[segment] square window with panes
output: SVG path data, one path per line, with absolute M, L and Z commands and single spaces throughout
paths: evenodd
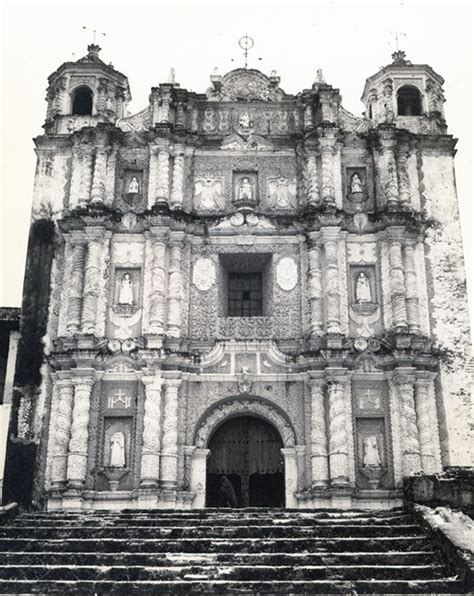
M 262 303 L 262 273 L 238 273 L 228 272 L 228 311 L 227 316 L 232 317 L 245 317 L 262 316 L 263 312 Z

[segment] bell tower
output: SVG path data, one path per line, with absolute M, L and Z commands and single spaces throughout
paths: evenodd
M 397 51 L 392 54 L 393 62 L 389 65 L 380 68 L 378 72 L 367 79 L 361 99 L 366 107 L 365 115 L 377 125 L 382 124 L 394 124 L 396 128 L 404 128 L 415 134 L 446 134 L 447 128 L 444 118 L 443 102 L 445 101 L 442 86 L 445 80 L 428 65 L 424 64 L 413 64 L 407 59 L 404 51 Z
M 99 123 L 106 123 L 115 124 L 117 120 L 127 115 L 126 107 L 131 98 L 127 77 L 118 71 L 110 64 L 103 62 L 99 56 L 101 48 L 95 44 L 89 44 L 87 55 L 74 62 L 65 62 L 48 78 L 47 99 L 48 104 L 46 118 L 44 127 L 47 134 L 68 134 L 85 126 L 94 127 Z

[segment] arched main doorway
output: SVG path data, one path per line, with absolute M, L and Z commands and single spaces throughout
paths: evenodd
M 281 451 L 283 443 L 278 431 L 270 424 L 260 418 L 252 416 L 239 416 L 227 420 L 214 431 L 208 443 L 210 454 L 207 464 L 206 495 L 206 506 L 211 507 L 224 506 L 221 487 L 223 474 L 229 479 L 233 486 L 237 499 L 237 507 L 283 507 L 285 503 L 284 461 Z

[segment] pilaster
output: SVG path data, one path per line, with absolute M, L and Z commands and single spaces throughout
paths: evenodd
M 421 463 L 420 444 L 414 398 L 414 386 L 415 378 L 411 370 L 397 369 L 393 377 L 393 381 L 396 387 L 398 398 L 401 405 L 402 456 L 402 464 L 403 476 L 409 476 L 421 472 Z
M 181 336 L 181 308 L 183 293 L 183 283 L 181 267 L 182 263 L 182 258 L 183 244 L 182 242 L 183 234 L 181 234 L 171 237 L 170 260 L 168 283 L 168 313 L 167 330 L 169 337 L 178 338 Z
M 156 192 L 157 194 L 156 202 L 169 204 L 169 162 L 170 158 L 168 145 L 160 145 L 158 149 L 158 175 Z
M 419 435 L 422 471 L 426 474 L 433 474 L 441 471 L 440 445 L 439 442 L 439 430 L 434 392 L 434 383 L 435 373 L 417 373 L 417 377 L 415 383 L 415 402 L 416 416 Z
M 332 487 L 346 487 L 349 483 L 349 466 L 348 455 L 349 451 L 348 447 L 349 437 L 347 433 L 345 394 L 346 385 L 348 381 L 348 377 L 344 373 L 336 374 L 330 371 L 327 374 L 328 398 L 329 430 L 329 462 L 330 482 Z
M 153 228 L 150 230 L 149 247 L 152 253 L 151 264 L 151 277 L 149 303 L 150 305 L 148 329 L 144 329 L 147 334 L 160 335 L 164 335 L 166 320 L 166 300 L 168 283 L 166 232 L 165 228 Z
M 322 199 L 324 204 L 329 207 L 335 207 L 334 168 L 334 162 L 333 164 L 336 141 L 335 134 L 335 129 L 331 127 L 322 129 L 322 135 L 319 139 L 320 150 L 321 154 L 322 184 Z
M 415 334 L 420 332 L 419 299 L 418 295 L 419 295 L 417 279 L 416 265 L 415 260 L 415 247 L 414 242 L 405 241 L 403 251 L 405 275 L 406 295 L 406 304 L 408 328 L 409 332 Z
M 399 196 L 397 172 L 397 167 L 395 157 L 396 140 L 394 131 L 388 130 L 390 131 L 382 131 L 381 136 L 382 155 L 383 161 L 383 168 L 382 172 L 383 184 L 386 200 L 387 209 L 391 209 L 398 206 Z
M 308 284 L 310 304 L 310 316 L 311 336 L 318 336 L 322 335 L 324 329 L 323 316 L 323 304 L 322 297 L 323 293 L 322 286 L 321 255 L 321 250 L 318 243 L 319 233 L 311 233 L 310 238 L 311 246 L 308 253 L 309 269 L 309 284 Z
M 107 149 L 104 147 L 97 147 L 95 155 L 95 160 L 91 196 L 91 203 L 98 204 L 103 204 L 104 200 L 107 165 Z
M 340 228 L 336 227 L 325 227 L 321 228 L 321 241 L 324 247 L 323 290 L 325 298 L 327 333 L 341 333 L 340 294 L 338 260 L 338 240 Z
M 171 209 L 182 209 L 183 203 L 183 187 L 184 165 L 184 148 L 180 146 L 176 146 L 174 154 L 173 175 L 172 181 L 171 204 Z
M 67 473 L 68 451 L 70 442 L 73 406 L 74 386 L 71 378 L 59 379 L 55 378 L 54 383 L 56 386 L 55 398 L 52 407 L 54 414 L 51 418 L 55 428 L 50 428 L 50 433 L 54 438 L 52 463 L 51 472 L 51 485 L 52 489 L 60 488 L 64 487 L 67 479 Z
M 66 239 L 72 247 L 71 256 L 71 263 L 69 284 L 70 288 L 67 309 L 67 316 L 66 329 L 67 333 L 71 335 L 79 332 L 81 327 L 81 317 L 83 297 L 84 274 L 84 270 L 86 255 L 86 240 L 81 233 L 71 235 Z
M 92 147 L 88 145 L 81 145 L 81 152 L 82 155 L 79 193 L 79 206 L 85 206 L 89 203 L 91 196 L 92 169 L 93 159 L 92 151 L 93 151 Z
M 389 253 L 390 277 L 390 293 L 392 308 L 392 320 L 394 328 L 407 329 L 406 291 L 405 284 L 404 265 L 402 257 L 402 243 L 404 236 L 404 228 L 390 228 L 388 231 Z
M 158 173 L 158 146 L 151 144 L 149 147 L 149 163 L 148 186 L 148 191 L 147 195 L 148 199 L 148 204 L 147 202 L 148 210 L 152 208 L 156 201 L 157 195 Z
M 100 227 L 86 228 L 86 238 L 88 242 L 87 256 L 86 260 L 84 282 L 84 296 L 82 308 L 82 332 L 88 334 L 96 334 L 97 312 L 100 283 L 99 275 L 102 262 L 102 244 L 104 237 L 105 229 Z
M 403 143 L 398 146 L 397 153 L 397 158 L 398 180 L 400 204 L 402 208 L 406 209 L 410 207 L 411 203 L 410 183 L 408 169 L 408 159 L 409 147 L 407 143 Z
M 308 153 L 307 160 L 308 182 L 307 196 L 307 200 L 308 206 L 313 207 L 317 207 L 320 203 L 319 184 L 318 173 L 317 158 L 315 152 L 310 152 L 312 153 Z

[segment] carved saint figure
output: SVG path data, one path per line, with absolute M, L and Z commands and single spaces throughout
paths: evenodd
M 370 466 L 381 467 L 381 461 L 378 444 L 377 437 L 376 435 L 369 435 L 364 437 L 363 442 L 363 466 Z
M 136 176 L 133 176 L 130 181 L 128 188 L 128 193 L 139 193 L 139 184 L 138 180 Z
M 112 467 L 125 468 L 125 437 L 123 431 L 117 431 L 110 437 L 110 457 L 109 466 Z
M 368 303 L 372 302 L 371 290 L 369 280 L 367 276 L 363 271 L 358 275 L 356 283 L 355 292 L 356 303 Z
M 353 193 L 361 193 L 362 191 L 362 183 L 360 178 L 358 174 L 354 173 L 351 178 L 350 189 L 352 194 Z
M 248 178 L 244 177 L 241 182 L 240 184 L 239 193 L 239 197 L 237 197 L 241 200 L 252 199 L 253 197 L 253 190 L 252 185 Z
M 251 124 L 250 117 L 248 113 L 249 112 L 242 112 L 239 119 L 239 127 L 244 128 L 250 128 Z
M 119 293 L 118 304 L 127 305 L 133 305 L 134 303 L 133 288 L 133 284 L 129 273 L 125 273 L 122 278 L 120 285 L 120 289 Z

